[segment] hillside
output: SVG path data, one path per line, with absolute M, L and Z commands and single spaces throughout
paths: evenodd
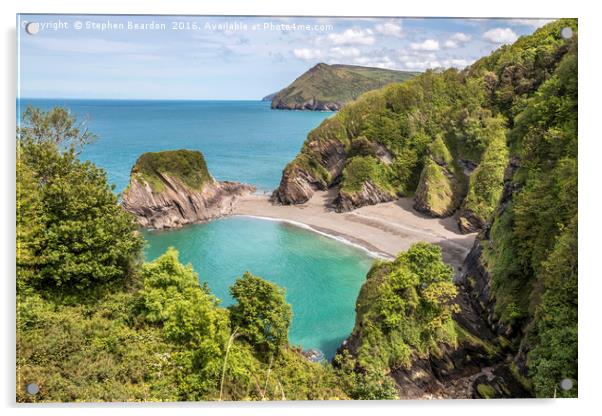
M 272 95 L 272 109 L 323 110 L 338 110 L 346 103 L 355 99 L 365 92 L 383 87 L 388 84 L 405 81 L 418 74 L 414 72 L 398 71 L 386 69 L 348 65 L 330 65 L 319 63 L 303 74 L 287 87 Z
M 342 212 L 361 206 L 394 200 L 401 196 L 414 196 L 414 209 L 433 217 L 457 216 L 458 226 L 465 232 L 481 231 L 464 265 L 464 273 L 458 287 L 468 310 L 473 309 L 485 319 L 491 333 L 506 340 L 501 345 L 512 358 L 499 368 L 496 377 L 480 376 L 475 397 L 501 397 L 509 387 L 503 379 L 519 380 L 525 390 L 538 397 L 577 396 L 577 388 L 562 392 L 557 385 L 564 379 L 577 381 L 577 20 L 561 19 L 538 29 L 533 35 L 520 37 L 513 45 L 504 46 L 462 71 L 427 72 L 401 84 L 394 84 L 365 94 L 310 132 L 298 156 L 285 167 L 279 188 L 273 193 L 273 200 L 283 204 L 302 204 L 317 190 L 329 190 L 337 195 L 333 208 Z M 383 359 L 380 372 L 391 372 L 401 386 L 417 361 L 400 366 L 403 374 L 387 360 L 394 351 L 383 348 L 367 352 L 374 359 Z M 357 308 L 368 308 L 357 317 L 377 316 L 378 303 L 361 299 L 369 294 L 362 289 Z M 418 347 L 418 357 L 429 365 L 440 365 L 440 347 L 435 348 L 434 357 Z M 357 326 L 349 346 L 372 342 L 372 338 L 364 340 Z M 561 38 L 561 29 L 568 26 L 576 34 L 570 39 Z M 362 328 L 380 324 L 374 320 L 360 324 Z M 392 273 L 387 279 L 399 280 L 401 275 Z M 447 340 L 445 348 L 456 348 L 455 343 Z M 459 317 L 465 320 L 467 315 L 460 311 Z M 393 296 L 394 302 L 407 302 Z

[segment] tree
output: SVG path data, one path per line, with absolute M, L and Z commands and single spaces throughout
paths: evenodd
M 30 108 L 25 112 L 26 127 L 20 128 L 17 135 L 18 143 L 17 175 L 18 217 L 17 245 L 22 248 L 17 255 L 17 262 L 20 268 L 19 275 L 35 286 L 73 287 L 80 289 L 88 288 L 98 283 L 105 283 L 127 276 L 134 262 L 138 260 L 143 242 L 133 218 L 120 207 L 117 198 L 107 180 L 106 173 L 89 162 L 80 162 L 76 156 L 76 148 L 86 142 L 90 135 L 86 132 L 82 133 L 65 110 L 58 108 L 45 113 Z M 35 222 L 28 224 L 29 220 L 35 218 Z
M 51 111 L 45 112 L 29 105 L 23 114 L 21 124 L 17 131 L 17 139 L 23 142 L 42 143 L 52 143 L 78 152 L 86 145 L 96 140 L 97 136 L 88 131 L 87 122 L 86 120 L 79 122 L 74 118 L 66 108 L 60 107 L 54 107 Z
M 230 307 L 231 317 L 231 324 L 233 328 L 239 328 L 241 333 L 256 350 L 267 357 L 276 353 L 288 343 L 288 329 L 291 321 L 292 313 L 290 305 L 286 303 L 284 290 L 274 284 L 246 272 L 236 281 L 229 291 L 238 303 Z

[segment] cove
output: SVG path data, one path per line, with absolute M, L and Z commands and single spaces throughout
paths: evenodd
M 222 302 L 222 306 L 232 305 L 233 301 L 229 294 L 229 288 L 237 278 L 247 271 L 277 284 L 286 289 L 286 299 L 292 305 L 293 317 L 289 335 L 290 345 L 297 345 L 305 349 L 316 348 L 322 351 L 328 359 L 332 358 L 338 347 L 351 332 L 355 318 L 355 304 L 359 291 L 373 260 L 362 250 L 303 228 L 287 223 L 247 217 L 230 217 L 202 224 L 198 224 L 175 230 L 159 231 L 143 231 L 147 244 L 145 251 L 146 260 L 152 260 L 163 254 L 170 245 L 180 251 L 180 262 L 191 264 L 199 275 L 200 282 L 206 282 L 212 291 Z

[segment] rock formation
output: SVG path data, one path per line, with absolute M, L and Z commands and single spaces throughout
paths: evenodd
M 219 182 L 212 178 L 208 173 L 202 154 L 195 151 L 180 150 L 168 152 L 146 153 L 140 157 L 133 168 L 129 185 L 123 195 L 123 208 L 135 215 L 140 226 L 154 229 L 171 228 L 209 220 L 230 214 L 240 198 L 255 191 L 254 186 L 233 182 Z M 176 169 L 169 169 L 170 164 L 165 164 L 170 158 L 179 164 L 184 162 L 188 164 L 185 175 Z M 201 179 L 195 182 L 190 179 Z

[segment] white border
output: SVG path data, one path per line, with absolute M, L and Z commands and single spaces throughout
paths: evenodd
M 536 3 L 523 0 L 510 0 L 490 2 L 437 0 L 402 2 L 375 0 L 360 2 L 349 0 L 301 0 L 294 2 L 279 0 L 224 0 L 209 2 L 185 0 L 104 0 L 97 2 L 70 0 L 25 0 L 9 2 L 5 0 L 2 4 L 3 64 L 2 96 L 0 101 L 3 130 L 1 174 L 2 202 L 0 206 L 4 227 L 0 251 L 4 268 L 1 306 L 3 335 L 0 345 L 2 355 L 0 392 L 3 406 L 9 408 L 6 414 L 38 412 L 47 415 L 81 414 L 85 405 L 17 406 L 14 401 L 15 336 L 14 331 L 14 254 L 14 135 L 16 82 L 15 13 L 199 14 L 266 15 L 427 16 L 470 17 L 578 17 L 580 44 L 580 167 L 580 230 L 579 253 L 581 268 L 580 281 L 579 400 L 509 400 L 492 402 L 476 401 L 410 401 L 387 403 L 363 402 L 228 403 L 139 404 L 133 405 L 106 404 L 84 411 L 90 415 L 123 414 L 165 415 L 174 413 L 183 414 L 230 414 L 237 413 L 265 415 L 322 414 L 342 413 L 349 414 L 365 414 L 374 410 L 384 413 L 452 414 L 457 412 L 505 416 L 516 413 L 575 414 L 599 407 L 595 400 L 600 396 L 600 347 L 599 298 L 602 294 L 601 285 L 600 249 L 596 237 L 602 234 L 597 219 L 602 202 L 600 187 L 601 173 L 598 167 L 602 151 L 600 143 L 600 91 L 602 65 L 600 61 L 600 16 L 593 1 L 585 2 L 548 0 Z

